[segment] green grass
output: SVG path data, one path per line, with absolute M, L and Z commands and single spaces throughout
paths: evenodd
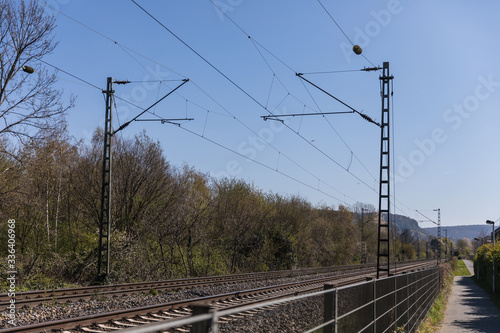
M 447 302 L 451 291 L 451 287 L 453 284 L 453 279 L 455 275 L 468 274 L 465 276 L 469 276 L 470 274 L 462 260 L 455 264 L 456 258 L 455 261 L 451 263 L 452 270 L 449 270 L 446 278 L 445 279 L 445 286 L 437 297 L 426 318 L 421 324 L 417 332 L 420 333 L 432 333 L 438 331 L 439 328 L 444 318 L 444 314 L 446 309 Z M 464 268 L 466 271 L 465 273 Z
M 454 271 L 454 275 L 457 276 L 469 276 L 471 275 L 463 260 L 459 260 L 457 269 Z
M 422 323 L 420 328 L 418 332 L 421 333 L 429 333 L 436 332 L 444 318 L 444 314 L 449 293 L 449 286 L 439 294 L 439 295 L 436 299 L 434 304 L 429 311 L 426 320 Z
M 451 286 L 453 281 L 453 277 L 452 275 L 445 287 L 437 297 L 426 318 L 422 323 L 419 328 L 418 333 L 432 333 L 437 331 L 442 322 L 444 318 L 444 313 L 446 309 L 447 300 L 451 290 Z

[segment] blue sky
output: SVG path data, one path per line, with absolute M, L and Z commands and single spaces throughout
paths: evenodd
M 131 1 L 117 0 L 102 1 L 50 0 L 48 4 L 57 19 L 56 39 L 60 42 L 54 53 L 43 60 L 100 88 L 105 88 L 107 77 L 134 82 L 127 85 L 115 85 L 116 105 L 115 128 L 142 112 L 129 103 L 146 108 L 186 79 L 190 80 L 141 119 L 164 118 L 195 118 L 178 126 L 156 122 L 134 122 L 119 134 L 128 138 L 144 130 L 162 145 L 167 159 L 175 166 L 187 164 L 214 176 L 231 176 L 246 180 L 266 192 L 300 195 L 312 203 L 334 206 L 363 202 L 378 206 L 378 188 L 380 129 L 354 114 L 287 118 L 285 123 L 261 119 L 263 115 L 347 111 L 345 107 L 301 80 L 294 73 L 343 71 L 323 74 L 303 74 L 306 78 L 375 120 L 380 120 L 381 108 L 379 72 L 363 72 L 357 70 L 388 61 L 394 78 L 393 114 L 395 190 L 396 213 L 424 220 L 415 210 L 437 220 L 433 209 L 441 208 L 442 225 L 483 224 L 486 219 L 496 220 L 500 215 L 498 126 L 500 119 L 499 21 L 500 3 L 493 1 L 337 1 L 250 1 L 246 0 L 136 1 L 166 27 L 161 26 Z M 59 85 L 77 97 L 76 107 L 68 117 L 70 133 L 78 139 L 88 140 L 92 132 L 104 122 L 104 99 L 101 91 L 59 71 Z M 353 54 L 351 41 L 363 47 L 363 57 Z M 325 7 L 342 29 L 336 26 L 321 5 Z M 216 9 L 214 4 L 220 7 L 227 16 Z

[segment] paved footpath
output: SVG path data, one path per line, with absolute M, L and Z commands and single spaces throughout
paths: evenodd
M 453 284 L 445 313 L 443 324 L 440 333 L 477 332 L 500 332 L 500 309 L 494 305 L 490 299 L 489 294 L 475 284 L 471 277 L 461 276 L 456 276 Z M 472 262 L 469 260 L 464 260 L 468 269 L 473 274 Z

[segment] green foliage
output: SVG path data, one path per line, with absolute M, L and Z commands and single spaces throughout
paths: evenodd
M 175 168 L 168 163 L 158 142 L 154 142 L 143 132 L 132 139 L 115 138 L 113 159 L 111 217 L 111 269 L 108 282 L 129 282 L 249 272 L 351 264 L 363 260 L 373 263 L 376 259 L 377 215 L 373 207 L 359 203 L 352 208 L 323 206 L 315 207 L 299 196 L 265 193 L 248 182 L 237 179 L 214 179 L 187 166 Z M 20 282 L 31 289 L 59 287 L 58 282 L 87 284 L 95 280 L 97 262 L 100 206 L 102 148 L 102 130 L 97 130 L 90 144 L 74 143 L 63 128 L 59 133 L 52 133 L 41 140 L 31 143 L 16 153 L 16 159 L 1 155 L 0 166 L 16 170 L 16 177 L 5 179 L 0 174 L 0 186 L 6 189 L 0 200 L 0 217 L 4 219 L 14 218 L 16 222 L 16 257 Z M 400 246 L 405 259 L 415 259 L 415 244 Z M 6 241 L 6 225 L 0 224 L 0 241 Z M 0 253 L 5 257 L 7 248 L 2 246 Z
M 458 260 L 458 264 L 455 270 L 454 271 L 456 276 L 469 276 L 471 275 L 469 269 L 468 269 L 463 261 L 464 260 Z
M 439 327 L 443 320 L 449 295 L 451 291 L 451 287 L 453 283 L 453 276 L 454 278 L 453 270 L 453 266 L 456 265 L 456 258 L 453 258 L 451 264 L 445 264 L 442 269 L 440 273 L 443 277 L 442 282 L 442 286 L 441 290 L 434 303 L 430 309 L 425 320 L 421 323 L 417 331 L 419 333 L 432 333 L 438 331 Z
M 493 270 L 493 260 L 495 260 L 496 271 L 495 280 L 495 289 L 498 295 L 498 289 L 500 286 L 499 280 L 500 278 L 499 270 L 500 256 L 500 244 L 496 243 L 495 248 L 491 243 L 482 246 L 476 250 L 476 254 L 474 258 L 474 269 L 476 277 L 480 283 L 485 284 L 489 290 L 492 290 Z

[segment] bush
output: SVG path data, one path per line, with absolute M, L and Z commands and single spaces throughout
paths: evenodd
M 476 279 L 481 282 L 484 282 L 490 290 L 492 289 L 493 265 L 493 258 L 495 261 L 495 272 L 496 270 L 495 279 L 495 290 L 498 290 L 499 284 L 499 277 L 498 270 L 499 272 L 500 254 L 500 244 L 496 244 L 494 248 L 492 244 L 487 244 L 482 246 L 478 249 L 474 258 L 474 270 L 476 273 Z

